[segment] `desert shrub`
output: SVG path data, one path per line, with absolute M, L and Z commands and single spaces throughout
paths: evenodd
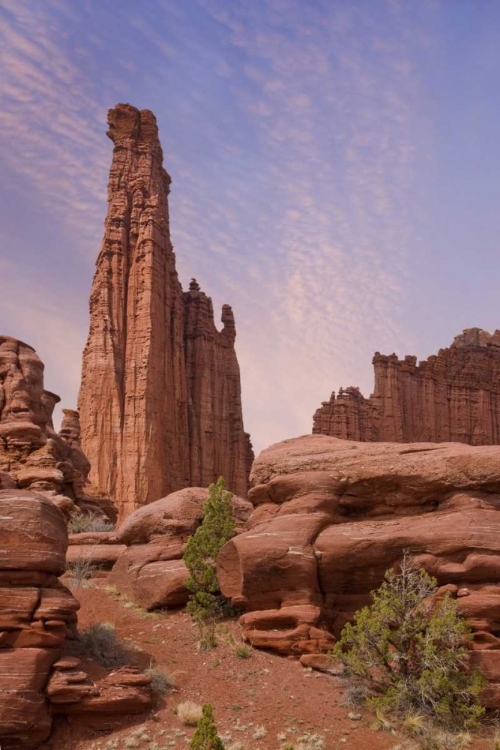
M 178 704 L 176 711 L 177 715 L 184 725 L 189 726 L 197 726 L 202 717 L 202 706 L 191 701 L 187 700 Z
M 90 581 L 101 568 L 89 559 L 78 558 L 78 559 L 67 564 L 66 571 L 68 573 L 69 577 L 68 583 L 70 587 L 79 588 L 87 588 L 91 585 Z
M 115 527 L 115 525 L 109 521 L 107 521 L 96 515 L 91 513 L 77 512 L 72 513 L 68 522 L 68 533 L 101 532 L 112 531 Z
M 343 663 L 347 673 L 365 681 L 373 689 L 374 697 L 368 699 L 381 717 L 387 711 L 402 716 L 412 713 L 424 714 L 441 725 L 448 725 L 458 729 L 475 725 L 485 711 L 479 704 L 479 694 L 486 681 L 478 669 L 468 669 L 468 652 L 472 636 L 468 622 L 461 617 L 455 601 L 447 594 L 441 598 L 435 597 L 438 583 L 422 569 L 418 570 L 405 551 L 400 572 L 389 570 L 381 587 L 373 593 L 373 603 L 357 613 L 354 624 L 347 624 L 333 652 Z
M 204 704 L 202 708 L 202 716 L 200 720 L 196 731 L 191 740 L 190 747 L 191 750 L 224 750 L 224 746 L 218 734 L 213 713 L 213 706 L 210 704 Z
M 247 659 L 252 656 L 253 650 L 251 646 L 244 643 L 237 643 L 234 647 L 234 652 L 237 657 L 243 659 Z
M 151 679 L 151 690 L 158 695 L 164 695 L 172 691 L 176 687 L 175 682 L 169 674 L 163 670 L 155 668 L 150 668 L 145 670 L 145 672 Z
M 371 698 L 371 692 L 368 686 L 361 680 L 353 679 L 351 678 L 341 700 L 341 705 L 350 708 L 357 708 L 363 705 L 370 696 Z
M 204 629 L 203 636 L 209 643 L 215 641 L 214 622 L 220 616 L 224 599 L 220 593 L 216 572 L 216 561 L 219 550 L 235 535 L 235 526 L 232 513 L 231 493 L 225 490 L 224 480 L 221 476 L 217 482 L 209 486 L 209 496 L 203 507 L 203 521 L 193 536 L 189 537 L 183 558 L 190 575 L 185 585 L 191 593 L 187 609 L 194 621 Z
M 114 626 L 109 623 L 97 623 L 90 626 L 79 634 L 78 639 L 78 651 L 80 655 L 95 661 L 107 668 L 118 667 L 130 664 L 130 653 L 118 638 Z
M 258 740 L 262 739 L 263 738 L 267 735 L 267 731 L 265 727 L 263 726 L 257 726 L 254 731 L 253 735 L 253 739 Z
M 308 732 L 293 742 L 289 742 L 282 746 L 280 750 L 324 750 L 325 746 L 324 738 L 317 734 L 313 734 Z

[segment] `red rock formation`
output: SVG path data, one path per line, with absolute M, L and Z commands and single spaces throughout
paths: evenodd
M 65 556 L 68 539 L 64 517 L 57 507 L 41 494 L 22 490 L 0 490 L 0 662 L 0 744 L 3 750 L 18 750 L 38 747 L 50 734 L 53 713 L 87 713 L 91 716 L 96 712 L 140 712 L 151 704 L 150 678 L 127 669 L 104 675 L 102 680 L 95 682 L 89 678 L 77 658 L 61 658 L 68 633 L 74 631 L 79 604 L 72 594 L 58 579 L 65 569 Z
M 127 517 L 116 533 L 117 540 L 127 545 L 126 551 L 121 554 L 109 577 L 109 582 L 117 586 L 120 591 L 140 606 L 150 610 L 162 607 L 177 607 L 187 604 L 189 593 L 184 584 L 189 574 L 182 558 L 185 544 L 201 523 L 203 518 L 203 506 L 208 497 L 208 489 L 191 486 L 138 509 Z M 251 502 L 233 495 L 232 502 L 237 531 L 241 532 L 252 510 Z
M 0 335 L 0 489 L 28 489 L 43 493 L 66 513 L 76 510 L 75 504 L 82 509 L 99 511 L 100 506 L 85 490 L 89 464 L 80 446 L 78 412 L 65 409 L 61 433 L 56 434 L 52 421 L 52 415 L 55 404 L 60 400 L 58 396 L 45 390 L 43 379 L 44 366 L 33 348 L 13 338 Z
M 310 435 L 273 445 L 258 456 L 252 470 L 249 497 L 255 508 L 247 524 L 248 531 L 235 537 L 221 550 L 217 562 L 221 591 L 248 612 L 239 620 L 250 642 L 285 653 L 305 653 L 328 649 L 355 611 L 369 602 L 370 592 L 381 584 L 385 571 L 400 561 L 406 548 L 443 586 L 447 585 L 474 630 L 474 648 L 483 652 L 477 658 L 496 687 L 489 687 L 489 704 L 500 704 L 500 447 L 453 444 L 412 444 L 351 442 L 320 435 Z
M 102 247 L 98 258 L 90 302 L 90 330 L 84 354 L 79 404 L 83 447 L 92 464 L 91 481 L 116 499 L 122 518 L 136 508 L 193 483 L 209 483 L 222 474 L 229 488 L 242 495 L 247 490 L 248 438 L 243 431 L 239 371 L 234 348 L 235 329 L 230 307 L 223 307 L 223 330 L 219 333 L 214 325 L 212 304 L 194 281 L 185 295 L 178 280 L 169 229 L 168 196 L 171 179 L 163 167 L 163 156 L 154 115 L 147 110 L 140 111 L 129 105 L 121 104 L 108 112 L 109 136 L 115 145 L 109 183 L 109 204 Z
M 395 354 L 387 356 L 376 353 L 373 360 L 375 375 L 374 393 L 367 399 L 362 396 L 357 388 L 340 389 L 338 397 L 333 392 L 329 402 L 324 402 L 314 415 L 313 433 L 329 435 L 349 440 L 411 442 L 423 441 L 442 442 L 452 441 L 477 445 L 500 444 L 500 330 L 491 335 L 481 329 L 473 328 L 456 337 L 452 345 L 417 365 L 415 356 L 407 356 L 400 361 Z

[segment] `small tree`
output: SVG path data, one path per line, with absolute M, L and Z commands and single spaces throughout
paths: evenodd
M 188 540 L 184 554 L 184 561 L 190 574 L 185 586 L 192 592 L 186 609 L 196 623 L 201 627 L 212 624 L 219 615 L 224 598 L 219 594 L 219 585 L 216 573 L 216 561 L 219 550 L 235 535 L 235 525 L 232 512 L 231 493 L 225 490 L 224 478 L 220 477 L 217 482 L 209 486 L 209 496 L 203 508 L 203 522 L 192 537 Z M 208 636 L 207 646 L 215 645 L 213 633 Z
M 202 717 L 199 723 L 196 731 L 191 740 L 190 747 L 191 750 L 224 750 L 224 746 L 218 735 L 217 728 L 214 719 L 212 704 L 204 704 Z
M 345 665 L 346 672 L 368 682 L 378 696 L 368 700 L 377 708 L 403 714 L 414 712 L 425 713 L 441 724 L 451 724 L 456 728 L 474 726 L 485 711 L 479 704 L 479 694 L 486 681 L 477 668 L 468 669 L 468 652 L 472 636 L 469 624 L 459 613 L 456 603 L 447 592 L 443 597 L 436 597 L 437 582 L 422 569 L 416 569 L 406 551 L 399 571 L 389 570 L 381 587 L 373 593 L 373 603 L 358 612 L 354 623 L 346 625 L 333 651 Z

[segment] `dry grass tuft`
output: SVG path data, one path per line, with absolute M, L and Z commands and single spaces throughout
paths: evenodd
M 177 715 L 184 725 L 193 727 L 197 726 L 202 717 L 202 706 L 193 702 L 193 701 L 188 700 L 180 703 L 177 707 L 176 711 Z
M 308 732 L 293 742 L 288 742 L 280 748 L 283 750 L 324 750 L 325 746 L 325 742 L 324 738 L 317 734 L 312 734 Z
M 267 735 L 267 731 L 265 727 L 263 726 L 257 726 L 253 734 L 253 738 L 254 740 L 258 740 L 262 739 Z
M 112 531 L 115 527 L 115 525 L 109 521 L 107 521 L 96 515 L 91 513 L 79 512 L 73 512 L 68 522 L 68 533 L 99 532 L 103 532 Z
M 165 671 L 157 668 L 150 668 L 144 671 L 151 679 L 151 690 L 158 695 L 166 695 L 176 688 L 175 680 Z
M 130 664 L 131 660 L 131 655 L 129 650 L 122 644 L 117 635 L 114 626 L 109 623 L 97 623 L 90 626 L 78 635 L 78 649 L 79 655 L 95 661 L 104 667 L 108 668 L 124 666 Z
M 67 564 L 66 571 L 69 575 L 68 582 L 69 587 L 78 588 L 90 588 L 92 585 L 91 580 L 100 569 L 100 566 L 93 563 L 91 559 L 86 559 L 80 558 Z

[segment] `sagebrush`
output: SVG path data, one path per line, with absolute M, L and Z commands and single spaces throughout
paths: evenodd
M 79 634 L 78 638 L 77 649 L 80 655 L 95 661 L 107 668 L 124 666 L 131 663 L 131 653 L 120 640 L 113 625 L 109 623 L 95 623 Z
M 420 712 L 439 724 L 459 729 L 474 726 L 485 713 L 478 699 L 486 680 L 477 668 L 469 668 L 468 653 L 472 637 L 470 626 L 460 614 L 455 600 L 447 593 L 443 596 L 437 596 L 437 582 L 422 569 L 418 569 L 406 551 L 399 571 L 389 570 L 381 587 L 373 593 L 373 603 L 358 612 L 352 625 L 347 623 L 333 653 L 341 659 L 348 674 L 369 684 L 373 696 L 367 700 L 380 712 L 392 712 L 401 716 Z

